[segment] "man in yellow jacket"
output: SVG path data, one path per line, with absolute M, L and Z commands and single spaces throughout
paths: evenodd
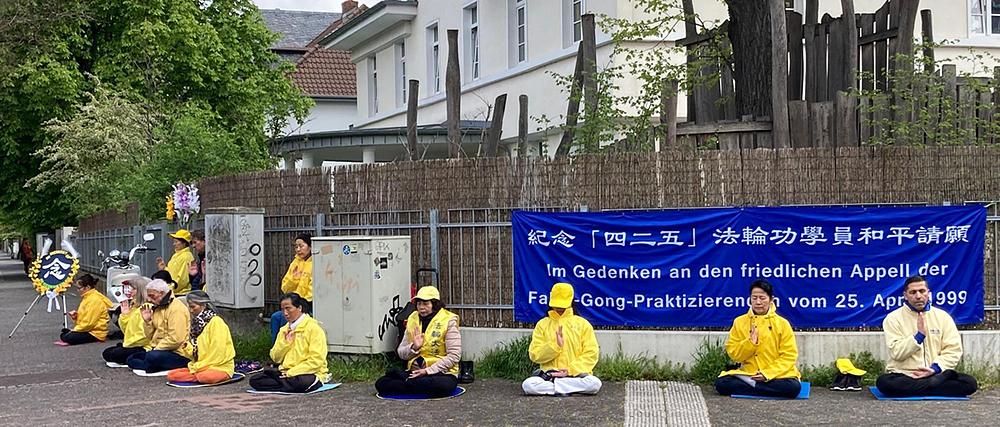
M 160 376 L 166 376 L 169 370 L 187 366 L 191 360 L 184 356 L 180 346 L 189 340 L 190 314 L 185 303 L 174 297 L 168 284 L 159 278 L 148 282 L 146 289 L 149 303 L 139 309 L 143 322 L 143 332 L 149 340 L 150 351 L 134 354 L 127 359 L 127 364 L 137 375 L 146 376 L 153 374 Z
M 569 283 L 557 283 L 552 288 L 549 299 L 550 310 L 547 316 L 539 321 L 534 329 L 529 349 L 529 356 L 532 361 L 540 365 L 540 369 L 521 383 L 524 393 L 530 395 L 568 395 L 573 393 L 596 394 L 602 386 L 601 380 L 592 374 L 599 357 L 599 346 L 592 325 L 585 319 L 574 314 L 572 307 L 574 291 Z
M 279 337 L 270 350 L 270 358 L 279 365 L 278 369 L 268 369 L 250 378 L 249 383 L 252 388 L 259 391 L 279 391 L 291 393 L 307 393 L 322 387 L 324 382 L 329 380 L 327 363 L 328 345 L 325 333 L 318 321 L 303 312 L 307 301 L 296 293 L 286 293 L 279 298 L 282 311 L 289 322 L 280 328 Z
M 730 358 L 741 364 L 738 369 L 722 372 L 714 385 L 719 394 L 728 396 L 734 394 L 793 398 L 799 394 L 801 387 L 797 366 L 797 347 L 794 334 L 788 321 L 775 313 L 773 302 L 773 288 L 767 281 L 757 280 L 750 285 L 750 311 L 734 320 L 726 344 L 726 351 Z
M 967 396 L 975 393 L 978 387 L 976 379 L 971 376 L 954 371 L 963 354 L 961 338 L 954 322 L 948 313 L 931 305 L 929 286 L 922 276 L 913 276 L 905 280 L 903 294 L 906 301 L 904 305 L 887 315 L 883 322 L 883 326 L 889 357 L 887 372 L 877 379 L 876 386 L 884 395 L 897 397 L 912 396 Z

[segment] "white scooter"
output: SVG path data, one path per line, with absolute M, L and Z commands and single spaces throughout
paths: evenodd
M 106 295 L 116 305 L 111 309 L 116 311 L 121 302 L 128 298 L 124 289 L 124 283 L 131 278 L 136 278 L 141 276 L 141 270 L 139 266 L 131 263 L 137 254 L 155 250 L 146 246 L 145 244 L 154 240 L 155 236 L 151 233 L 147 233 L 142 236 L 143 242 L 139 243 L 127 253 L 122 252 L 118 250 L 111 250 L 102 263 L 102 270 L 106 269 L 107 286 Z M 98 256 L 105 256 L 102 252 L 98 251 Z

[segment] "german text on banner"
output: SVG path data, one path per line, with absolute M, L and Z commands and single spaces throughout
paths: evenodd
M 733 318 L 748 311 L 749 284 L 756 279 L 765 279 L 773 285 L 779 313 L 797 327 L 848 327 L 879 326 L 886 314 L 903 304 L 902 289 L 907 276 L 924 275 L 933 294 L 932 303 L 950 313 L 959 325 L 982 322 L 984 310 L 984 252 L 986 209 L 981 205 L 924 207 L 779 207 L 600 212 L 548 212 L 514 211 L 512 219 L 515 274 L 515 316 L 517 321 L 534 322 L 546 315 L 548 291 L 554 283 L 566 281 L 575 287 L 574 308 L 596 325 L 680 327 L 730 327 Z

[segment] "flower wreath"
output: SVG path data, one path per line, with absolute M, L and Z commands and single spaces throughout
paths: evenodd
M 32 264 L 29 270 L 29 276 L 36 290 L 43 295 L 50 291 L 57 295 L 61 294 L 71 286 L 79 268 L 79 261 L 68 252 L 61 250 L 54 250 L 36 259 Z

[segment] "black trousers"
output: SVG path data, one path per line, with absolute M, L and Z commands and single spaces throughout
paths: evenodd
M 767 381 L 758 381 L 755 386 L 751 386 L 747 383 L 736 376 L 729 375 L 718 378 L 715 383 L 716 390 L 721 395 L 729 396 L 733 394 L 793 398 L 799 394 L 801 387 L 800 381 L 794 378 L 778 379 Z
M 306 393 L 318 389 L 324 385 L 314 374 L 307 374 L 290 377 L 282 377 L 280 371 L 270 368 L 252 376 L 249 380 L 249 384 L 253 389 L 261 391 L 278 391 L 290 393 Z
M 24 267 L 24 272 L 27 276 L 29 273 L 29 268 L 32 262 L 32 260 L 28 259 L 30 260 L 22 260 Z
M 60 339 L 68 344 L 72 345 L 76 345 L 96 342 L 100 341 L 98 339 L 89 333 L 85 332 L 75 332 L 68 329 L 63 329 L 61 334 Z
M 902 373 L 890 373 L 879 376 L 876 382 L 877 387 L 884 395 L 895 397 L 918 396 L 967 396 L 977 392 L 978 384 L 974 377 L 951 370 L 946 370 L 941 373 L 926 378 L 916 379 Z
M 114 362 L 123 365 L 127 364 L 128 357 L 134 354 L 141 353 L 145 353 L 145 349 L 142 347 L 123 347 L 121 343 L 119 343 L 115 346 L 106 348 L 103 352 L 103 358 L 108 362 Z
M 442 397 L 449 396 L 454 391 L 458 384 L 458 380 L 456 376 L 443 373 L 428 375 L 413 379 L 409 379 L 409 371 L 391 370 L 376 381 L 375 386 L 379 394 L 384 395 L 405 395 L 424 394 L 434 397 Z

